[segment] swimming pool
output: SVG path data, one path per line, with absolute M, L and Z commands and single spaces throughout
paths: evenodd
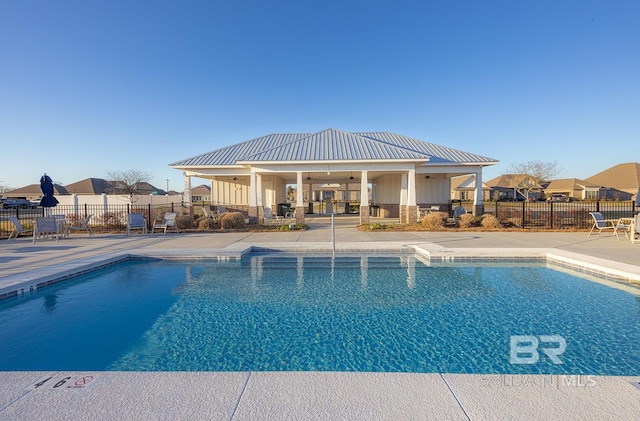
M 274 254 L 253 255 L 240 261 L 215 262 L 199 261 L 133 260 L 111 266 L 0 303 L 0 357 L 0 370 L 126 370 L 149 371 L 280 371 L 287 370 L 474 373 L 640 375 L 640 299 L 637 295 L 551 269 L 544 264 L 455 265 L 431 266 L 412 255 L 343 257 Z M 543 339 L 561 337 L 567 348 L 557 356 L 563 364 L 555 364 L 546 352 L 561 346 Z M 535 338 L 536 344 L 517 342 L 520 360 L 513 361 L 513 336 Z

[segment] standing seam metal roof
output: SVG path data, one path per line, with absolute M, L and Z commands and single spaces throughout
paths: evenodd
M 489 158 L 387 132 L 373 132 L 349 133 L 334 129 L 329 129 L 313 134 L 305 133 L 271 134 L 176 162 L 169 165 L 178 167 L 191 166 L 223 166 L 238 165 L 238 162 L 248 163 L 252 162 L 358 160 L 421 160 L 439 163 L 496 163 L 496 160 Z

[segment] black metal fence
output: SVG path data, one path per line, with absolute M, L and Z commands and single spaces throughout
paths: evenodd
M 128 213 L 143 213 L 150 229 L 154 220 L 158 219 L 162 220 L 165 213 L 170 212 L 185 213 L 187 209 L 177 204 L 170 203 L 155 205 L 134 205 L 128 204 L 116 205 L 84 204 L 77 207 L 73 205 L 59 205 L 49 210 L 42 208 L 30 209 L 24 208 L 0 209 L 0 237 L 7 238 L 14 228 L 13 224 L 7 217 L 16 217 L 25 229 L 31 229 L 36 216 L 44 216 L 47 211 L 52 215 L 65 215 L 67 221 L 82 220 L 89 215 L 93 215 L 89 223 L 93 232 L 126 232 Z
M 495 202 L 485 202 L 485 213 L 490 213 L 497 217 L 504 226 L 510 226 L 528 229 L 582 229 L 589 228 L 594 224 L 589 212 L 600 212 L 605 219 L 615 219 L 623 217 L 632 217 L 639 210 L 634 201 L 586 201 L 564 202 L 544 202 L 532 201 L 514 202 L 499 201 Z

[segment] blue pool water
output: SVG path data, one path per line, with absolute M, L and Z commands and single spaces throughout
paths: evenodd
M 534 373 L 557 374 L 640 375 L 640 298 L 633 294 L 553 270 L 542 265 L 429 267 L 412 256 L 372 257 L 336 257 L 254 255 L 240 262 L 166 261 L 128 261 L 0 303 L 0 370 L 278 371 L 289 370 L 481 373 Z M 510 358 L 511 335 L 560 335 L 566 342 L 566 349 L 559 357 L 564 364 L 555 364 L 542 350 L 555 344 L 539 343 L 539 360 L 533 364 L 512 364 Z

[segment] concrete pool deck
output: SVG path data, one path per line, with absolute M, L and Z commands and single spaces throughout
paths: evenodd
M 273 419 L 472 419 L 635 419 L 640 409 L 640 377 L 582 376 L 544 376 L 381 373 L 271 372 L 149 373 L 135 372 L 0 372 L 0 419 L 8 419 L 213 419 L 238 420 Z M 67 239 L 31 242 L 30 237 L 0 242 L 0 292 L 14 286 L 75 272 L 107 260 L 127 255 L 172 256 L 236 256 L 251 248 L 296 251 L 332 251 L 329 218 L 309 218 L 310 230 L 293 232 L 222 233 L 194 233 L 158 235 L 98 235 L 92 238 L 80 234 Z M 624 278 L 640 277 L 640 245 L 617 239 L 609 234 L 588 238 L 586 232 L 360 232 L 351 218 L 336 218 L 336 252 L 421 249 L 436 262 L 462 258 L 498 256 L 555 256 L 563 262 L 572 262 Z

